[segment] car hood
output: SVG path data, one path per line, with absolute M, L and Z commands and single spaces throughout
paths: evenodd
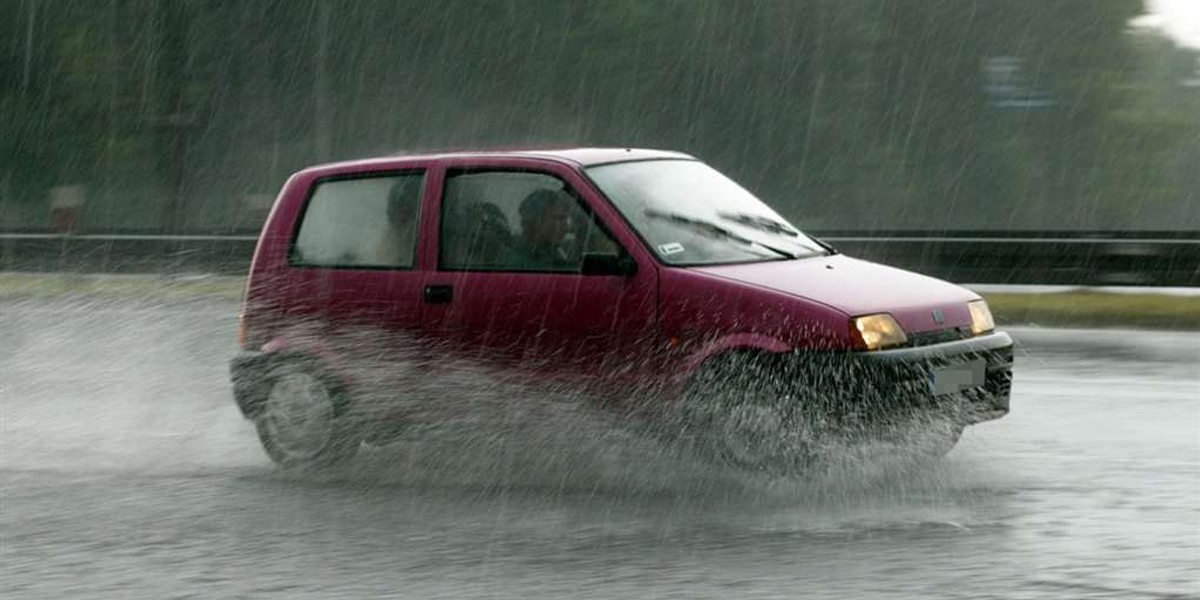
M 803 298 L 830 306 L 851 316 L 856 316 L 884 312 L 892 314 L 907 332 L 921 332 L 968 326 L 971 322 L 967 302 L 980 298 L 977 294 L 951 283 L 915 273 L 841 255 L 802 259 L 692 268 L 698 272 L 735 282 Z

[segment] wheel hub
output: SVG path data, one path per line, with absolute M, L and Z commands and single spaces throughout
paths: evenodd
M 280 452 L 300 459 L 316 456 L 329 442 L 334 430 L 334 412 L 330 395 L 324 384 L 315 377 L 306 373 L 289 373 L 278 378 L 272 387 L 266 400 L 262 416 L 264 426 L 272 442 Z

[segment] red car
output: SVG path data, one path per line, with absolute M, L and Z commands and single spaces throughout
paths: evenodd
M 975 293 L 943 281 L 845 256 L 795 228 L 760 200 L 717 171 L 688 155 L 665 151 L 581 148 L 565 150 L 451 153 L 383 158 L 312 167 L 293 175 L 283 188 L 261 233 L 249 277 L 239 325 L 242 351 L 231 363 L 235 398 L 243 414 L 254 421 L 268 456 L 284 466 L 328 465 L 352 456 L 364 440 L 377 440 L 431 414 L 428 407 L 455 402 L 438 394 L 439 383 L 469 367 L 508 380 L 575 390 L 604 409 L 634 417 L 724 463 L 752 469 L 803 466 L 820 434 L 873 435 L 930 415 L 944 423 L 941 450 L 951 448 L 965 426 L 1007 414 L 1013 341 L 995 328 L 988 307 Z

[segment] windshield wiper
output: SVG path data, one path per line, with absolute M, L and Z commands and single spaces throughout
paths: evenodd
M 663 212 L 652 210 L 645 210 L 645 216 L 688 226 L 712 236 L 735 241 L 747 245 L 756 245 L 788 259 L 795 259 L 800 257 L 791 252 L 773 246 L 754 239 L 742 236 L 718 224 L 677 213 Z
M 829 255 L 836 255 L 840 253 L 837 249 L 827 242 L 818 238 L 810 236 L 808 238 L 819 245 L 829 253 Z
M 722 212 L 716 214 L 722 218 L 743 225 L 771 233 L 781 234 L 790 237 L 798 237 L 800 232 L 785 223 L 764 216 L 747 213 L 736 213 Z
M 800 232 L 786 223 L 768 217 L 746 213 L 734 213 L 722 212 L 717 215 L 724 219 L 749 227 L 770 233 L 778 234 L 797 239 L 801 236 Z M 831 255 L 838 254 L 836 250 L 828 244 L 810 236 L 805 236 Z M 816 249 L 797 241 L 795 243 L 804 247 L 814 253 L 820 252 Z

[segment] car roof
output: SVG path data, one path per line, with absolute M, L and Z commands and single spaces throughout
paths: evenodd
M 540 158 L 585 167 L 611 163 L 661 159 L 680 159 L 695 160 L 692 156 L 679 152 L 649 149 L 619 148 L 574 147 L 569 148 L 507 149 L 439 151 L 415 153 L 402 152 L 395 155 L 347 161 L 313 166 L 304 171 L 320 170 L 389 165 L 411 161 L 421 161 L 472 158 Z
M 689 155 L 679 152 L 648 149 L 624 148 L 596 148 L 572 148 L 552 150 L 530 150 L 516 153 L 520 155 L 537 156 L 552 158 L 576 163 L 581 166 L 593 166 L 601 164 L 642 160 L 665 159 L 694 159 Z

